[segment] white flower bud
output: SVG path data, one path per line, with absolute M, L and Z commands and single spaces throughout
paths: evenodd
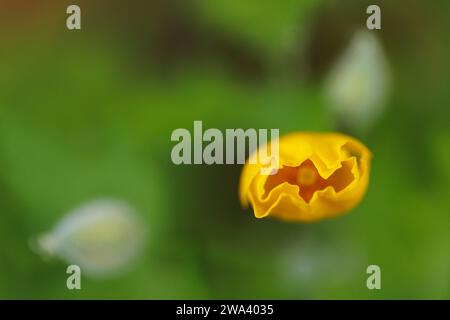
M 78 265 L 83 273 L 93 276 L 102 276 L 116 273 L 129 264 L 131 260 L 137 256 L 143 244 L 144 232 L 141 221 L 137 217 L 131 207 L 120 201 L 103 199 L 93 201 L 76 208 L 67 214 L 49 233 L 39 237 L 38 244 L 41 250 L 48 254 L 57 256 L 65 260 L 69 263 Z
M 386 101 L 390 87 L 390 71 L 380 42 L 373 31 L 359 31 L 354 36 L 349 46 L 337 62 L 335 66 L 330 73 L 325 84 L 325 93 L 329 100 L 330 106 L 338 118 L 339 122 L 353 130 L 362 131 L 369 129 L 377 118 L 381 113 Z

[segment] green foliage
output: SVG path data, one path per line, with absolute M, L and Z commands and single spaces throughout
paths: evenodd
M 368 193 L 363 202 L 347 216 L 319 223 L 301 225 L 272 220 L 256 220 L 250 211 L 240 208 L 237 195 L 240 166 L 175 166 L 170 162 L 171 132 L 180 127 L 191 129 L 195 120 L 203 120 L 204 126 L 219 128 L 280 128 L 281 134 L 293 131 L 337 131 L 322 96 L 322 85 L 280 68 L 280 64 L 299 43 L 306 47 L 305 38 L 290 37 L 297 32 L 308 33 L 306 21 L 314 21 L 313 11 L 322 9 L 320 1 L 246 1 L 238 2 L 197 0 L 193 16 L 204 24 L 224 31 L 233 39 L 244 42 L 267 58 L 269 73 L 253 81 L 243 80 L 214 59 L 202 63 L 190 62 L 176 66 L 170 75 L 160 73 L 154 63 L 144 64 L 123 47 L 132 44 L 119 37 L 113 44 L 102 40 L 102 31 L 83 30 L 89 37 L 78 37 L 72 43 L 65 32 L 54 38 L 43 31 L 41 41 L 24 41 L 14 49 L 0 53 L 0 298 L 338 298 L 450 298 L 449 214 L 450 170 L 450 129 L 448 121 L 449 44 L 436 36 L 424 46 L 425 38 L 418 37 L 416 45 L 428 48 L 426 52 L 407 52 L 390 42 L 396 35 L 387 29 L 388 56 L 394 73 L 394 90 L 386 111 L 372 131 L 360 137 L 374 153 L 373 169 Z M 113 279 L 83 279 L 80 293 L 66 290 L 66 263 L 55 258 L 47 261 L 32 251 L 29 242 L 39 234 L 48 230 L 71 209 L 82 202 L 100 197 L 112 197 L 127 200 L 138 209 L 149 231 L 148 243 L 144 252 L 131 269 Z M 369 291 L 366 287 L 366 267 L 375 263 L 382 268 L 382 291 Z M 441 23 L 424 25 L 425 32 L 442 32 Z M 391 14 L 406 14 L 401 7 L 391 6 Z M 427 79 L 421 79 L 422 69 L 416 71 L 417 64 L 427 70 Z M 438 12 L 441 5 L 430 4 L 430 12 Z

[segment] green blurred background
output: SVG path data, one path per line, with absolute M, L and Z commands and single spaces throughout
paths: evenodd
M 356 299 L 450 299 L 450 38 L 450 1 L 378 1 L 248 0 L 244 1 L 206 0 L 176 1 L 75 1 L 82 9 L 82 31 L 66 30 L 66 7 L 74 1 L 0 1 L 0 298 L 115 299 L 225 298 Z M 383 46 L 392 76 L 391 92 L 382 115 L 364 132 L 345 129 L 365 143 L 374 153 L 370 187 L 362 203 L 348 215 L 314 224 L 295 224 L 271 219 L 255 220 L 252 212 L 239 206 L 237 191 L 241 165 L 193 166 L 175 166 L 170 159 L 172 131 L 177 128 L 192 128 L 194 120 L 202 120 L 205 128 L 280 128 L 281 135 L 293 131 L 334 131 L 340 129 L 328 108 L 323 88 L 327 75 L 350 41 L 353 34 L 366 26 L 368 4 L 379 4 L 382 14 L 382 30 L 373 30 Z M 56 259 L 46 261 L 30 249 L 29 240 L 52 227 L 71 209 L 89 200 L 104 196 L 124 199 L 137 208 L 149 231 L 148 246 L 128 271 L 109 279 L 82 278 L 82 291 L 69 291 L 66 287 L 66 262 Z M 382 267 L 382 290 L 368 290 L 366 268 L 373 263 Z

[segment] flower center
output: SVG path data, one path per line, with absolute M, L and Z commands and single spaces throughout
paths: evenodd
M 297 184 L 301 186 L 310 186 L 314 185 L 318 178 L 317 172 L 314 169 L 307 165 L 303 165 L 299 167 L 297 174 L 296 181 L 297 179 Z
M 267 196 L 271 190 L 280 184 L 287 182 L 290 184 L 299 186 L 299 197 L 300 195 L 308 204 L 316 191 L 322 190 L 329 186 L 333 187 L 336 192 L 339 192 L 349 185 L 354 179 L 352 172 L 352 163 L 349 159 L 341 162 L 341 167 L 336 170 L 333 174 L 326 179 L 322 178 L 317 169 L 312 161 L 308 159 L 299 166 L 297 167 L 293 167 L 285 166 L 278 171 L 278 173 L 268 178 L 265 185 L 265 196 Z

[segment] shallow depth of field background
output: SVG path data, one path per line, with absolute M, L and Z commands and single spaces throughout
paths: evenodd
M 257 1 L 194 0 L 190 1 L 76 1 L 82 8 L 82 31 L 68 31 L 65 26 L 66 7 L 75 1 L 0 1 L 0 298 L 111 298 L 116 299 L 181 298 L 316 298 L 323 299 L 450 298 L 450 40 L 450 1 L 329 1 L 325 0 Z M 348 215 L 314 224 L 295 224 L 269 219 L 259 220 L 238 204 L 237 189 L 241 166 L 175 166 L 170 162 L 171 132 L 178 127 L 192 130 L 193 120 L 202 120 L 205 128 L 280 128 L 280 134 L 296 131 L 338 131 L 323 94 L 324 80 L 356 30 L 365 28 L 368 4 L 380 4 L 382 11 L 382 31 L 374 31 L 381 41 L 392 74 L 391 93 L 384 112 L 369 130 L 352 134 L 364 142 L 374 153 L 370 187 L 362 203 Z M 128 271 L 107 279 L 83 277 L 81 291 L 66 290 L 66 262 L 57 258 L 46 261 L 29 249 L 29 240 L 50 228 L 71 209 L 84 202 L 104 196 L 126 200 L 138 210 L 149 232 L 147 247 Z M 366 287 L 366 267 L 372 263 L 382 267 L 382 290 L 369 291 Z

